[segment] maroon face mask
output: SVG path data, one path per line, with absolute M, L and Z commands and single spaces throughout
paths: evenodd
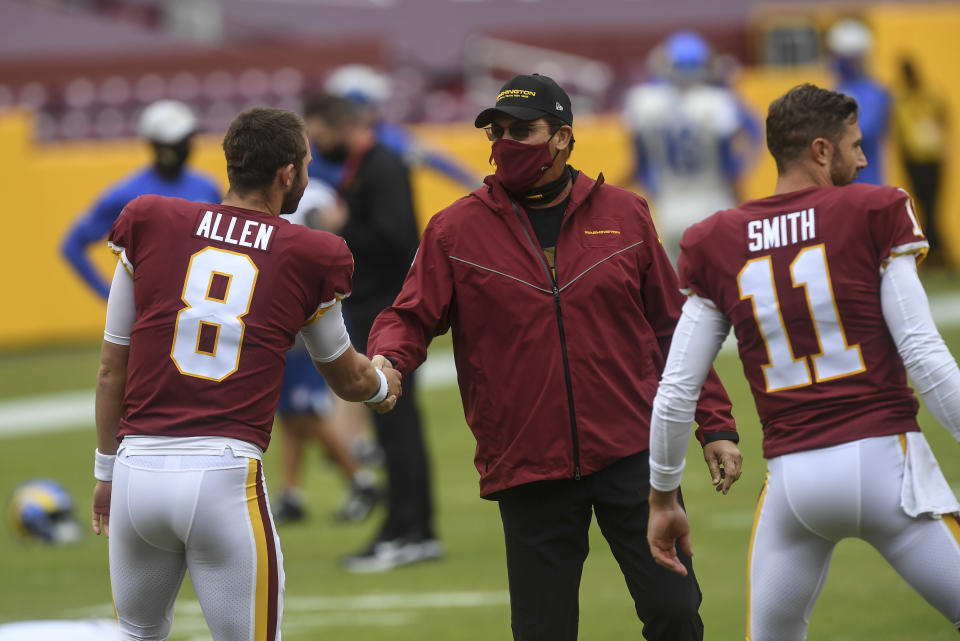
M 496 165 L 495 174 L 507 190 L 516 194 L 523 194 L 530 191 L 552 165 L 558 153 L 551 155 L 549 147 L 549 140 L 539 144 L 527 144 L 510 139 L 501 139 L 495 141 L 492 146 L 491 157 Z

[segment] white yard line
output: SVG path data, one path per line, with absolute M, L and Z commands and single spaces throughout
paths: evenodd
M 369 594 L 350 596 L 305 596 L 284 598 L 284 631 L 313 629 L 327 627 L 389 626 L 412 625 L 420 619 L 418 609 L 496 607 L 509 605 L 509 593 L 504 590 L 493 591 Z M 198 601 L 184 600 L 177 603 L 176 616 L 172 638 L 190 641 L 209 641 L 210 637 Z M 113 603 L 104 603 L 96 606 L 69 610 L 62 615 L 71 618 L 112 617 Z
M 92 428 L 94 424 L 94 391 L 87 390 L 21 398 L 0 402 L 0 438 L 48 432 L 58 432 Z M 457 376 L 451 351 L 435 351 L 418 371 L 420 385 L 426 389 L 436 389 L 455 385 Z M 930 299 L 931 311 L 938 326 L 944 329 L 960 326 L 960 294 L 936 296 Z M 732 331 L 724 344 L 723 351 L 735 351 L 735 341 Z

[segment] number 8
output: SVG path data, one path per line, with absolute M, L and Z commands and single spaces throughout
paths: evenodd
M 181 374 L 220 382 L 237 371 L 245 327 L 242 319 L 249 311 L 259 270 L 247 255 L 225 250 L 208 247 L 191 256 L 181 298 L 187 306 L 178 312 L 171 357 Z

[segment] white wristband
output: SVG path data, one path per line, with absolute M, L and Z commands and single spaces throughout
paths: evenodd
M 95 451 L 95 461 L 94 476 L 97 481 L 112 482 L 114 466 L 116 455 L 108 455 L 102 454 L 97 448 Z
M 363 402 L 373 404 L 378 404 L 382 402 L 387 398 L 388 392 L 388 385 L 386 377 L 382 370 L 379 368 L 374 368 L 379 377 L 380 383 L 378 391 L 368 399 Z

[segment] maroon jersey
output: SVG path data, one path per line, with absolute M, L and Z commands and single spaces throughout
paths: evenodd
M 750 383 L 764 431 L 763 450 L 767 458 L 795 451 L 830 446 L 862 438 L 916 430 L 917 400 L 907 384 L 906 372 L 883 318 L 880 299 L 880 277 L 886 259 L 902 253 L 925 254 L 928 245 L 916 221 L 907 193 L 891 187 L 854 184 L 842 187 L 814 187 L 746 203 L 738 209 L 721 211 L 686 230 L 679 265 L 680 285 L 713 302 L 733 324 L 746 377 Z
M 328 233 L 311 230 L 262 212 L 150 195 L 140 197 L 128 204 L 111 229 L 109 241 L 133 276 L 137 318 L 132 329 L 127 380 L 119 435 L 222 436 L 244 439 L 266 449 L 281 389 L 285 356 L 301 326 L 350 292 L 353 258 L 343 239 Z

